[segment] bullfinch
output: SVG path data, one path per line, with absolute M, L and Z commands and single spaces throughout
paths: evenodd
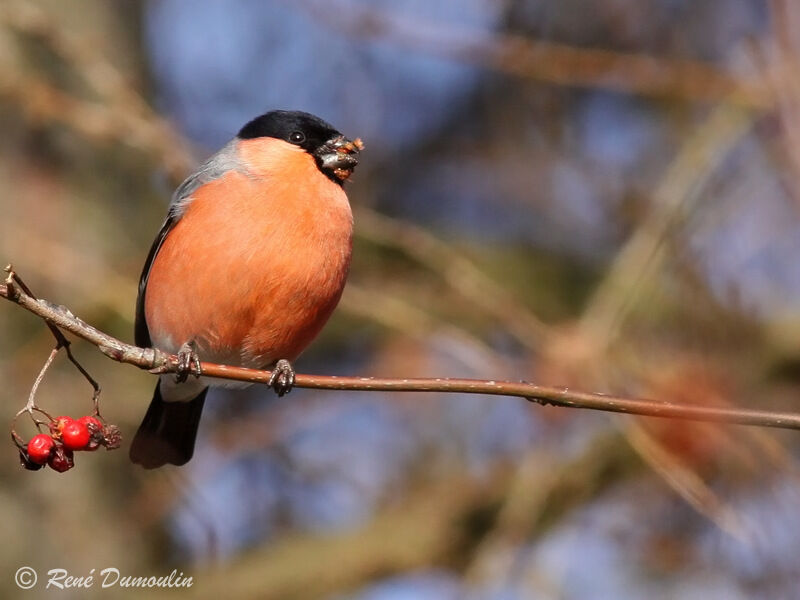
M 340 299 L 351 262 L 353 218 L 343 186 L 357 165 L 361 140 L 351 141 L 326 122 L 306 112 L 271 111 L 247 123 L 234 138 L 179 186 L 172 198 L 167 217 L 150 250 L 140 278 L 135 321 L 135 341 L 139 347 L 153 347 L 180 356 L 179 375 L 161 375 L 152 400 L 130 448 L 130 460 L 149 469 L 168 464 L 183 465 L 192 457 L 198 425 L 209 385 L 236 387 L 243 385 L 199 376 L 199 360 L 273 370 L 272 386 L 281 396 L 294 384 L 293 362 L 322 329 Z

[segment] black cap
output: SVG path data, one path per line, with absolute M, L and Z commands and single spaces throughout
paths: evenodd
M 269 137 L 283 140 L 301 147 L 312 154 L 331 139 L 343 135 L 331 125 L 314 115 L 305 112 L 276 110 L 264 114 L 250 121 L 238 133 L 239 139 L 251 139 L 263 137 Z

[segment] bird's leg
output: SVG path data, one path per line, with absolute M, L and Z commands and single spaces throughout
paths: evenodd
M 198 377 L 201 375 L 200 359 L 196 351 L 196 344 L 192 339 L 183 344 L 179 350 L 178 355 L 178 363 L 176 373 L 177 373 L 176 382 L 181 383 L 186 381 L 190 373 Z
M 280 359 L 276 364 L 272 371 L 268 384 L 277 393 L 279 397 L 291 391 L 295 382 L 295 372 L 288 360 Z

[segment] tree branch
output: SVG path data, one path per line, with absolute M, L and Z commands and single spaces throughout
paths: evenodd
M 489 68 L 509 75 L 557 84 L 606 89 L 655 97 L 668 97 L 694 101 L 723 102 L 760 110 L 769 110 L 775 102 L 770 86 L 764 80 L 748 79 L 723 71 L 708 63 L 620 52 L 597 48 L 583 48 L 507 33 L 490 32 L 404 17 L 395 11 L 348 3 L 348 10 L 330 10 L 330 1 L 305 0 L 293 3 L 318 21 L 357 39 L 377 40 L 416 52 L 423 52 Z
M 541 386 L 524 382 L 445 378 L 384 378 L 324 376 L 297 374 L 295 387 L 315 389 L 363 391 L 468 393 L 519 397 L 538 404 L 597 410 L 635 415 L 800 430 L 800 413 L 792 413 L 734 408 L 699 406 L 647 399 L 638 399 L 575 391 L 565 388 Z M 67 308 L 32 296 L 15 279 L 12 272 L 0 288 L 0 295 L 45 320 L 47 324 L 68 332 L 98 347 L 101 352 L 115 361 L 134 365 L 157 374 L 177 372 L 178 358 L 156 349 L 138 347 L 124 342 L 100 331 L 78 318 Z M 262 384 L 268 383 L 272 371 L 251 369 L 203 362 L 200 367 L 205 376 Z

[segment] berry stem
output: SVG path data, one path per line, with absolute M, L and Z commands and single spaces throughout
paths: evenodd
M 49 321 L 44 321 L 55 338 L 57 343 L 55 349 L 56 351 L 64 347 L 68 358 L 71 362 L 91 385 L 93 389 L 93 402 L 95 413 L 99 415 L 99 397 L 101 389 L 97 382 L 80 363 L 74 356 L 71 350 L 71 342 L 59 328 Z M 13 269 L 13 265 L 9 264 L 3 269 L 8 273 L 5 282 L 13 294 L 13 286 L 17 285 L 26 294 L 34 300 L 36 297 L 28 286 L 18 275 Z
M 33 385 L 26 405 L 21 412 L 27 411 L 38 425 L 41 423 L 33 417 L 32 410 L 37 410 L 49 418 L 51 418 L 47 413 L 36 406 L 35 400 L 35 396 L 39 386 L 45 375 L 59 351 L 59 347 L 55 347 L 51 352 L 36 379 Z
M 22 439 L 16 432 L 15 428 L 17 420 L 22 413 L 27 413 L 33 421 L 37 428 L 41 431 L 41 426 L 47 423 L 36 418 L 33 413 L 35 411 L 40 413 L 46 417 L 50 422 L 54 419 L 45 411 L 36 405 L 35 399 L 38 388 L 46 373 L 59 351 L 59 347 L 54 347 L 44 364 L 33 385 L 27 402 L 25 406 L 17 412 L 12 421 L 11 428 L 11 432 L 12 438 L 18 446 L 23 443 Z

